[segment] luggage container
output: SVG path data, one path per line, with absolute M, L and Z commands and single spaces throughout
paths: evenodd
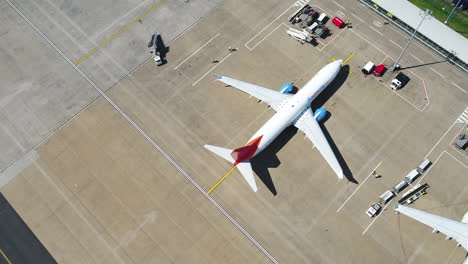
M 403 180 L 404 181 L 402 181 L 393 187 L 393 190 L 396 192 L 394 193 L 398 193 L 400 192 L 408 186 L 407 182 Z
M 381 203 L 386 204 L 396 195 L 394 193 L 388 190 L 386 191 L 380 196 L 381 202 Z
M 406 177 L 405 175 L 405 181 L 409 184 L 413 182 L 414 182 L 415 179 L 420 176 L 420 173 L 416 170 L 418 169 L 416 169 L 412 170 Z
M 343 20 L 338 17 L 334 17 L 332 21 L 332 23 L 338 27 L 338 28 L 342 28 L 344 24 L 345 24 Z
M 417 168 L 416 168 L 419 173 L 422 173 L 432 164 L 430 160 L 426 159 L 420 163 Z

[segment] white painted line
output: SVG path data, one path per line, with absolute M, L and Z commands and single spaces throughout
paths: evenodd
M 375 218 L 366 228 L 362 233 L 363 236 L 368 230 L 380 216 L 381 215 L 383 214 L 386 209 L 390 204 L 390 201 L 388 204 L 384 206 L 380 214 L 378 214 Z
M 332 2 L 338 6 L 343 9 L 347 9 L 345 8 L 336 2 L 332 0 Z
M 157 150 L 204 196 L 208 200 L 250 241 L 271 261 L 274 263 L 280 263 L 257 241 L 222 207 L 175 161 L 144 131 L 111 99 L 84 73 L 41 31 L 9 0 L 5 1 L 15 10 L 17 14 L 21 16 L 51 47 L 66 60 L 68 64 L 86 80 L 110 105 L 126 120 Z M 123 263 L 123 260 L 119 260 Z M 229 57 L 230 53 L 226 58 Z
M 370 28 L 382 36 L 384 36 L 384 34 L 383 34 L 376 29 L 371 26 L 369 26 Z
M 400 48 L 402 48 L 402 46 L 401 46 L 392 40 L 389 41 L 392 42 L 392 43 Z
M 457 121 L 456 119 L 453 123 L 441 137 L 435 144 L 427 154 L 424 158 L 424 159 L 428 159 L 427 158 L 430 154 L 435 148 L 442 140 L 452 128 L 457 122 Z
M 290 9 L 296 5 L 294 4 L 293 4 L 284 11 L 277 17 L 271 22 L 255 35 L 248 41 L 243 45 L 251 51 L 254 49 L 252 48 L 250 48 L 247 44 L 251 42 L 253 40 L 260 34 L 264 31 L 272 24 L 288 11 Z M 302 6 L 298 9 L 298 10 L 302 8 Z
M 359 17 L 353 13 L 350 14 L 360 21 L 364 23 L 364 20 L 363 20 Z
M 367 42 L 381 52 L 385 55 L 387 55 L 387 53 L 386 53 L 379 48 L 368 40 L 361 35 L 357 33 L 357 32 L 352 29 L 349 30 Z
M 214 69 L 218 66 L 225 60 L 234 53 L 230 53 L 226 56 L 213 67 L 208 71 L 194 83 L 191 85 L 194 86 L 202 79 Z
M 410 55 L 411 56 L 417 60 L 421 63 L 425 63 L 417 57 L 411 53 L 409 53 Z
M 418 181 L 416 185 L 420 183 L 423 179 L 429 172 L 434 166 L 442 156 L 444 153 L 449 155 L 450 156 L 462 165 L 463 167 L 468 168 L 468 166 L 456 158 L 448 152 L 445 150 L 441 152 L 441 153 L 437 158 L 432 164 L 431 166 Z
M 380 28 L 381 26 L 382 28 L 382 23 L 380 21 L 374 20 L 373 23 L 374 25 Z
M 447 78 L 439 72 L 434 69 L 434 68 L 431 67 L 429 68 L 440 76 L 444 78 Z
M 381 165 L 382 161 L 369 173 L 369 174 L 364 180 L 355 190 L 347 199 L 337 210 L 336 212 L 338 213 L 347 203 L 354 195 L 363 185 L 372 174 L 373 170 L 374 171 Z
M 465 93 L 468 93 L 468 92 L 453 82 L 450 83 Z
M 339 33 L 335 35 L 335 37 L 328 41 L 323 47 L 319 49 L 320 48 L 316 48 L 320 51 L 321 51 L 326 47 L 337 38 L 340 34 L 346 30 L 348 29 L 346 28 L 345 28 L 341 30 L 340 31 Z M 323 45 L 324 44 L 317 39 L 316 40 Z
M 209 40 L 202 46 L 193 53 L 187 58 L 174 68 L 174 70 L 175 70 L 184 63 L 198 52 L 204 47 L 208 44 L 220 34 L 219 32 L 218 34 L 217 34 Z
M 288 29 L 288 26 L 286 24 L 282 23 L 281 23 L 262 39 L 255 45 L 250 49 L 252 50 L 260 44 L 267 38 L 275 31 L 281 26 L 283 25 L 287 27 Z
M 462 165 L 463 167 L 468 168 L 468 165 L 465 164 L 456 158 L 451 154 L 449 152 L 445 151 L 445 153 L 452 157 L 454 159 Z

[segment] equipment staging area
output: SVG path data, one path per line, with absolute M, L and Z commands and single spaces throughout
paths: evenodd
M 396 73 L 386 72 L 383 77 L 364 76 L 360 70 L 369 60 L 390 67 L 409 38 L 357 1 L 314 1 L 307 4 L 332 18 L 336 16 L 352 21 L 353 27 L 340 29 L 327 22 L 332 34 L 315 45 L 301 44 L 286 34 L 289 24 L 288 17 L 307 2 L 303 0 L 293 2 L 273 0 L 256 3 L 238 0 L 166 1 L 101 1 L 98 7 L 94 1 L 6 1 L 0 2 L 0 75 L 2 82 L 0 101 L 1 132 L 0 137 L 0 191 L 58 263 L 462 263 L 467 252 L 440 234 L 432 234 L 430 228 L 391 210 L 401 194 L 385 205 L 377 216 L 370 218 L 364 213 L 380 195 L 399 182 L 424 159 L 432 160 L 432 166 L 416 181 L 430 185 L 426 195 L 415 202 L 412 207 L 459 221 L 467 210 L 468 155 L 452 146 L 455 138 L 468 127 L 468 77 L 414 41 L 400 63 L 412 81 L 401 90 L 394 91 L 387 86 Z M 243 93 L 216 81 L 212 74 L 224 75 L 276 90 L 289 81 L 299 88 L 334 58 L 343 60 L 354 54 L 335 79 L 313 104 L 313 108 L 324 107 L 331 115 L 321 126 L 345 172 L 346 178 L 340 182 L 312 143 L 293 127 L 287 129 L 252 162 L 259 190 L 253 193 L 237 170 L 210 194 L 205 193 L 231 168 L 228 164 L 202 147 L 207 143 L 232 148 L 239 147 L 275 113 L 272 109 Z M 158 31 L 169 48 L 166 55 L 167 63 L 158 68 L 147 50 L 148 37 Z M 1 248 L 0 263 L 10 256 Z M 230 45 L 238 50 L 228 52 Z M 381 177 L 372 177 L 375 170 Z

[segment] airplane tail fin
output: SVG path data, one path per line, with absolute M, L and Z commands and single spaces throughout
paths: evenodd
M 205 145 L 204 147 L 219 156 L 236 166 L 242 175 L 255 193 L 258 189 L 256 184 L 251 165 L 250 160 L 248 159 L 241 162 L 236 162 L 236 161 L 233 156 L 237 157 L 237 153 L 240 149 L 233 150 L 225 148 L 209 145 Z

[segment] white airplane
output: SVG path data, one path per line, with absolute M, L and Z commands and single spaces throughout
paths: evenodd
M 312 113 L 311 106 L 311 102 L 334 80 L 341 68 L 342 60 L 337 60 L 327 65 L 323 68 L 296 94 L 288 94 L 293 88 L 292 83 L 287 83 L 281 87 L 279 91 L 273 90 L 249 83 L 223 76 L 214 75 L 218 80 L 249 94 L 270 105 L 277 113 L 259 129 L 252 137 L 245 146 L 233 150 L 209 145 L 205 145 L 205 148 L 220 156 L 237 167 L 252 189 L 256 192 L 257 188 L 250 162 L 249 160 L 266 148 L 283 130 L 291 125 L 295 126 L 303 132 L 310 139 L 326 160 L 337 175 L 339 179 L 343 179 L 343 171 L 327 141 L 318 123 L 326 116 L 326 110 L 321 108 Z
M 458 246 L 463 246 L 468 252 L 468 211 L 464 216 L 461 222 L 450 219 L 422 211 L 412 208 L 400 205 L 396 205 L 393 209 L 397 211 L 420 222 L 433 228 L 433 233 L 441 232 L 447 236 L 446 240 L 454 239 L 458 242 Z

